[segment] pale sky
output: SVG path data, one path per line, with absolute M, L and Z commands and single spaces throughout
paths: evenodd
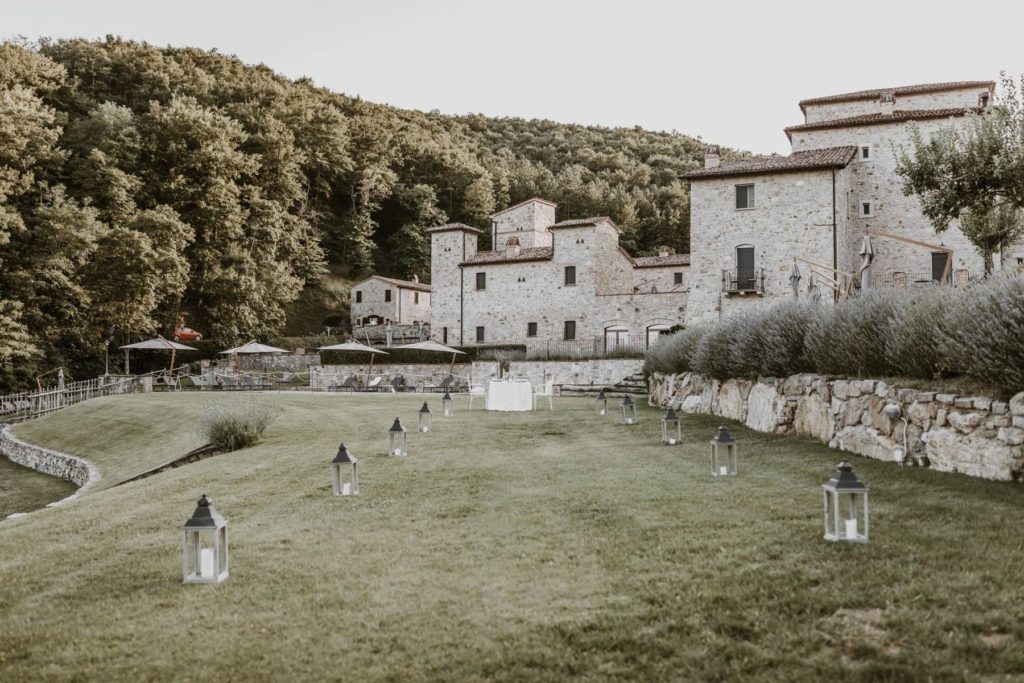
M 998 79 L 1000 70 L 1024 74 L 1024 51 L 1019 47 L 1024 5 L 1014 0 L 903 2 L 898 0 L 706 2 L 563 0 L 499 2 L 460 0 L 324 1 L 133 0 L 0 0 L 0 37 L 101 37 L 110 33 L 158 45 L 193 46 L 233 54 L 248 63 L 264 63 L 288 77 L 308 76 L 322 86 L 372 101 L 421 110 L 551 119 L 562 122 L 675 130 L 712 142 L 762 153 L 790 151 L 782 128 L 801 122 L 798 100 L 854 90 L 940 81 Z

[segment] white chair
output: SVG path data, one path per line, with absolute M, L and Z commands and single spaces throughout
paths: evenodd
M 534 410 L 536 410 L 537 402 L 538 397 L 542 398 L 546 397 L 549 401 L 549 409 L 553 411 L 553 403 L 552 398 L 554 394 L 553 391 L 553 379 L 548 379 L 543 386 L 536 386 L 533 396 L 534 406 Z
M 472 410 L 473 399 L 476 397 L 481 397 L 486 401 L 487 392 L 485 387 L 480 384 L 475 384 L 471 383 L 469 389 L 469 396 L 470 404 L 469 409 Z

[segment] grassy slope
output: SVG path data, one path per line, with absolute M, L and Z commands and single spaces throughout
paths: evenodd
M 820 540 L 820 488 L 839 456 L 818 444 L 734 429 L 741 443 L 741 477 L 721 481 L 708 476 L 705 449 L 716 419 L 685 416 L 686 444 L 673 450 L 656 444 L 656 412 L 642 409 L 642 425 L 628 429 L 592 416 L 590 400 L 562 399 L 553 413 L 511 415 L 462 411 L 426 436 L 412 435 L 410 459 L 383 458 L 384 432 L 395 413 L 412 419 L 422 397 L 278 395 L 279 417 L 262 445 L 87 496 L 75 504 L 0 525 L 0 678 L 265 679 L 338 676 L 353 680 L 591 680 L 852 678 L 955 679 L 1024 670 L 1023 492 L 1021 487 L 856 459 L 857 470 L 872 487 L 872 544 L 837 546 Z M 209 588 L 180 585 L 179 527 L 204 491 L 231 522 L 233 576 L 224 584 Z M 327 463 L 342 438 L 360 458 L 362 494 L 353 500 L 330 497 Z M 205 396 L 135 397 L 136 406 L 108 402 L 108 411 L 162 420 L 157 432 L 182 421 L 163 402 L 173 400 L 182 414 L 195 413 Z
M 76 488 L 73 483 L 43 474 L 16 464 L 0 455 L 0 520 L 12 513 L 30 511 L 73 494 Z

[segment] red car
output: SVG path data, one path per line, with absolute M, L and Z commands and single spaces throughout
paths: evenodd
M 203 335 L 199 332 L 189 327 L 182 327 L 175 330 L 173 338 L 174 342 L 190 341 L 195 342 L 202 341 Z

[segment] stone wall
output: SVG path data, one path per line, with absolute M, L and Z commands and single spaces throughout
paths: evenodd
M 977 396 L 964 396 L 894 387 L 882 381 L 834 379 L 811 374 L 794 375 L 783 379 L 764 378 L 757 380 L 713 380 L 694 373 L 674 375 L 655 374 L 650 380 L 650 404 L 663 407 L 670 405 L 688 413 L 708 413 L 739 421 L 757 431 L 806 436 L 827 443 L 830 447 L 881 460 L 894 460 L 894 451 L 905 447 L 908 458 L 941 471 L 951 471 L 994 480 L 1019 480 L 1024 473 L 1024 391 L 1005 402 Z M 883 410 L 889 404 L 898 404 L 905 420 L 889 418 Z
M 916 110 L 978 107 L 978 97 L 985 87 L 969 87 L 955 90 L 900 95 L 896 97 L 894 110 Z M 805 122 L 809 123 L 878 113 L 882 110 L 878 97 L 853 100 L 805 105 Z
M 75 483 L 79 488 L 73 495 L 49 505 L 53 506 L 66 503 L 80 496 L 100 480 L 100 473 L 97 467 L 87 460 L 27 443 L 14 436 L 7 425 L 0 425 L 0 452 L 14 462 L 45 474 L 61 478 Z

